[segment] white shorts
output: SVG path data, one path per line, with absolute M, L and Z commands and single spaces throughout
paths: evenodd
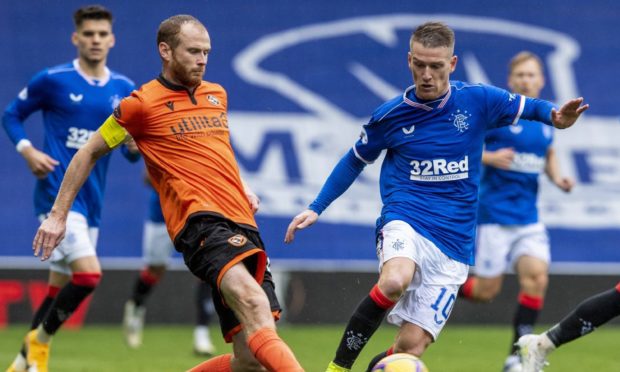
M 500 276 L 509 268 L 513 268 L 520 257 L 525 256 L 529 256 L 537 258 L 547 263 L 550 263 L 550 249 L 548 236 L 544 224 L 540 223 L 524 225 L 513 225 L 483 224 L 478 226 L 476 252 L 476 260 L 475 271 L 477 276 L 488 278 Z
M 90 256 L 96 256 L 96 247 L 99 229 L 95 227 L 89 227 L 85 216 L 77 212 L 70 211 L 67 218 L 65 236 L 57 248 L 52 253 L 50 257 L 50 270 L 56 272 L 68 275 L 72 274 L 69 264 L 79 258 Z M 47 217 L 42 215 L 38 217 L 41 222 Z
M 146 221 L 144 225 L 142 246 L 143 252 L 143 257 L 147 265 L 154 266 L 167 266 L 170 260 L 174 248 L 167 230 L 165 223 Z
M 412 281 L 407 291 L 387 316 L 387 321 L 400 327 L 405 322 L 416 324 L 431 334 L 435 341 L 447 320 L 455 303 L 458 289 L 465 281 L 468 274 L 469 266 L 448 257 L 430 241 L 418 233 L 408 224 L 402 221 L 392 221 L 383 226 L 377 247 L 380 265 L 392 258 L 403 257 L 413 260 L 416 264 L 416 270 Z

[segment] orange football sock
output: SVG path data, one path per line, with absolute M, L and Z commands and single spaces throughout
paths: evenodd
M 275 330 L 270 328 L 262 328 L 248 337 L 248 346 L 257 359 L 268 371 L 277 372 L 303 372 L 303 369 L 288 346 L 284 342 L 277 334 Z
M 192 368 L 187 372 L 232 372 L 231 362 L 232 354 L 225 354 L 210 359 Z

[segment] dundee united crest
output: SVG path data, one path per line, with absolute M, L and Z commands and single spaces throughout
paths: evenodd
M 247 241 L 247 238 L 244 236 L 240 234 L 237 234 L 228 239 L 228 243 L 234 246 L 239 247 L 243 246 Z

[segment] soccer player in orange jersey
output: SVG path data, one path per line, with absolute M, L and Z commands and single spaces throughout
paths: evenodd
M 303 371 L 292 352 L 276 333 L 274 319 L 279 316 L 280 310 L 267 264 L 267 257 L 253 214 L 258 208 L 258 198 L 242 181 L 230 142 L 227 115 L 227 94 L 220 85 L 202 80 L 211 46 L 209 34 L 201 22 L 190 15 L 178 15 L 161 22 L 156 40 L 163 68 L 159 77 L 147 83 L 122 101 L 114 112 L 76 155 L 69 166 L 49 217 L 42 223 L 33 241 L 34 254 L 46 260 L 64 235 L 67 214 L 76 195 L 97 160 L 121 144 L 133 138 L 144 158 L 152 184 L 159 194 L 168 231 L 176 249 L 182 253 L 187 266 L 193 274 L 218 289 L 214 300 L 225 339 L 233 344 L 234 355 L 228 354 L 211 359 L 195 367 L 192 371 Z

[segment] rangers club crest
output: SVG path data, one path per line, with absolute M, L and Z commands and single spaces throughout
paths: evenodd
M 470 115 L 467 110 L 463 111 L 462 113 L 460 109 L 454 113 L 450 115 L 450 119 L 457 130 L 461 133 L 465 132 L 469 127 L 469 123 L 466 121 L 471 117 L 471 113 Z

